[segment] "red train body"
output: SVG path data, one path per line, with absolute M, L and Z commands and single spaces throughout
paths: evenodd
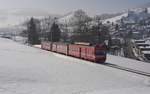
M 57 52 L 57 43 L 52 43 L 52 50 L 50 51 Z
M 41 48 L 46 50 L 51 51 L 52 49 L 52 43 L 50 42 L 42 42 L 41 44 Z
M 68 55 L 73 56 L 79 58 L 81 57 L 81 53 L 80 46 L 79 45 L 71 44 L 69 46 L 69 51 Z
M 72 44 L 56 43 L 44 42 L 43 41 L 41 45 L 42 49 L 47 50 L 48 50 L 62 54 L 69 55 L 67 56 L 72 56 L 77 58 L 84 59 L 86 60 L 95 62 L 100 63 L 104 63 L 106 59 L 106 53 L 107 49 L 105 44 L 101 44 L 93 46 L 84 45 Z M 51 47 L 48 47 L 49 46 Z
M 57 46 L 57 52 L 63 54 L 68 55 L 68 44 L 60 43 L 58 43 Z
M 82 46 L 81 49 L 81 58 L 92 61 L 95 61 L 95 47 L 87 46 Z

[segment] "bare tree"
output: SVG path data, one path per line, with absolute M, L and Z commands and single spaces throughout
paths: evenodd
M 87 13 L 82 10 L 79 10 L 74 13 L 74 17 L 72 23 L 70 24 L 72 24 L 74 28 L 73 27 L 74 31 L 73 29 L 73 34 L 72 38 L 74 38 L 71 40 L 81 42 L 87 42 L 88 40 L 88 35 L 90 24 L 92 19 L 86 14 Z

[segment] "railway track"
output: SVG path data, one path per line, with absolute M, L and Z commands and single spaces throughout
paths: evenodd
M 137 70 L 125 67 L 116 65 L 115 64 L 105 63 L 103 64 L 101 64 L 105 66 L 114 68 L 126 71 L 134 73 L 145 76 L 150 77 L 150 73 Z

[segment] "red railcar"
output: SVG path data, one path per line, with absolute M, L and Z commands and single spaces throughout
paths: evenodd
M 81 58 L 84 59 L 94 61 L 95 57 L 95 53 L 94 55 L 95 51 L 95 47 L 91 46 L 81 46 Z
M 70 44 L 69 47 L 68 51 L 69 49 L 68 55 L 73 56 L 79 58 L 81 57 L 81 52 L 80 45 Z
M 51 48 L 52 43 L 50 42 L 42 42 L 41 44 L 41 48 L 45 50 L 51 51 L 52 47 Z
M 41 46 L 42 48 L 43 49 L 59 53 L 72 56 L 75 57 L 87 60 L 92 61 L 99 63 L 104 63 L 106 59 L 106 54 L 107 48 L 105 44 L 99 44 L 94 46 L 90 46 L 81 44 L 68 44 L 60 43 L 52 42 L 54 43 L 48 42 L 42 42 Z
M 68 44 L 62 43 L 57 43 L 57 52 L 63 54 L 68 55 Z
M 96 62 L 104 63 L 106 60 L 107 55 L 106 57 L 107 53 L 107 46 L 104 44 L 98 44 L 100 45 L 96 45 L 95 48 L 95 55 L 96 57 L 95 58 Z
M 102 45 L 90 46 L 81 46 L 81 58 L 84 59 L 91 61 L 102 63 L 105 62 L 106 58 L 106 48 L 105 44 L 100 44 Z
M 57 43 L 53 42 L 52 45 L 52 50 L 50 51 L 57 52 Z

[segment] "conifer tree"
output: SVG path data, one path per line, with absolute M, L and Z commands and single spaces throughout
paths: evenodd
M 48 40 L 54 42 L 58 42 L 60 40 L 61 36 L 61 32 L 59 26 L 54 22 L 52 26 L 48 35 Z
M 27 24 L 28 40 L 28 43 L 34 45 L 35 44 L 39 44 L 40 43 L 39 36 L 37 31 L 36 24 L 33 17 L 32 17 L 28 23 Z

